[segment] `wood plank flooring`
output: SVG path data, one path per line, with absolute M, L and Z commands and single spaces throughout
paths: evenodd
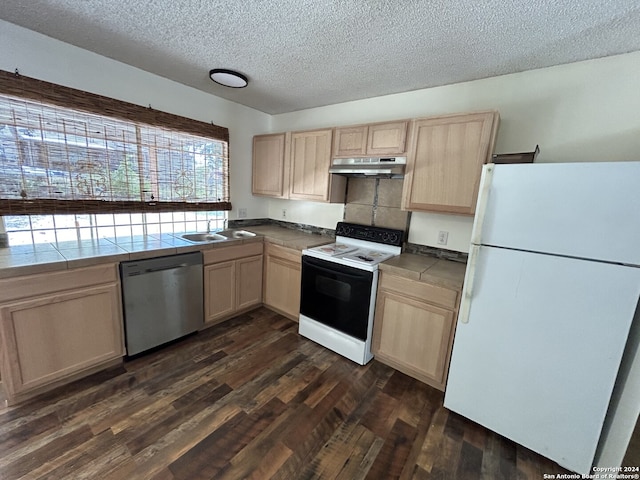
M 542 479 L 544 474 L 568 473 L 559 466 L 443 408 L 443 394 L 374 360 L 363 368 L 297 335 L 297 324 L 262 307 L 167 347 L 127 362 L 122 366 L 93 376 L 19 406 L 0 410 L 0 479 L 12 479 L 186 479 L 433 479 Z

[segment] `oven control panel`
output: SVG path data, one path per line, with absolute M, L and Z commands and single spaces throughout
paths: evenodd
M 401 246 L 404 239 L 404 231 L 400 230 L 342 222 L 338 222 L 336 229 L 336 236 L 340 236 L 369 241 L 382 244 L 394 246 Z

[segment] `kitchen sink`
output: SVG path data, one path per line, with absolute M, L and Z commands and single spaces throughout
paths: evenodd
M 217 233 L 193 233 L 189 234 L 184 234 L 179 236 L 186 240 L 193 242 L 206 242 L 221 241 L 228 240 L 229 237 L 224 236 Z
M 181 238 L 191 242 L 201 243 L 210 242 L 225 241 L 231 239 L 238 239 L 256 237 L 255 233 L 249 231 L 237 229 L 229 229 L 226 230 L 208 233 L 192 233 L 177 235 Z
M 252 232 L 244 230 L 240 230 L 230 229 L 231 230 L 226 230 L 218 232 L 218 234 L 227 238 L 235 238 L 233 239 L 246 238 L 254 237 L 257 235 Z

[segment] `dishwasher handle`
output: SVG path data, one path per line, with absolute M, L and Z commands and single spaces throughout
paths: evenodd
M 145 269 L 143 273 L 150 273 L 164 271 L 179 268 L 191 266 L 191 265 L 186 263 L 183 263 L 179 264 L 175 264 L 167 266 L 152 268 Z
M 202 266 L 202 252 L 190 252 L 192 253 L 181 254 L 165 257 L 157 257 L 143 260 L 120 262 L 120 269 L 122 279 L 165 271 L 187 268 L 187 267 Z

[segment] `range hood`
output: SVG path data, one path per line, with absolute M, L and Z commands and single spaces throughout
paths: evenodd
M 381 178 L 403 178 L 406 161 L 406 157 L 366 157 L 362 158 L 333 158 L 329 173 L 352 177 Z

